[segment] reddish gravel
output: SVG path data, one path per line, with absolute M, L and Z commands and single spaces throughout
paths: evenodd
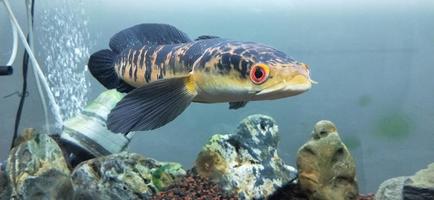
M 215 184 L 211 182 L 206 179 L 199 176 L 190 171 L 188 171 L 186 176 L 173 185 L 169 187 L 166 191 L 158 193 L 157 195 L 152 198 L 152 200 L 174 200 L 172 199 L 181 200 L 237 200 L 238 198 L 234 196 L 230 196 L 226 194 Z
M 197 175 L 189 169 L 186 176 L 178 181 L 173 185 L 168 187 L 166 191 L 159 193 L 152 198 L 152 200 L 236 200 L 239 198 L 236 196 L 231 196 L 225 193 L 215 184 Z M 297 184 L 287 184 L 272 195 L 267 200 L 307 200 L 307 196 L 301 192 Z M 374 194 L 368 194 L 366 195 L 360 195 L 356 200 L 374 200 Z
M 366 195 L 360 195 L 358 198 L 358 200 L 375 200 L 374 196 L 376 196 L 372 193 L 370 193 Z

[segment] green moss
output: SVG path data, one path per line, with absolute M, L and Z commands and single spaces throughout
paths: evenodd
M 177 163 L 162 163 L 163 165 L 159 168 L 152 172 L 152 182 L 159 191 L 161 191 L 173 183 L 174 183 L 175 179 L 180 176 L 185 175 L 185 171 L 183 170 L 181 165 Z
M 365 107 L 370 105 L 372 101 L 372 100 L 371 96 L 367 95 L 363 95 L 359 97 L 358 101 L 358 105 L 361 107 Z
M 410 134 L 410 132 L 412 125 L 411 121 L 409 116 L 404 113 L 394 112 L 396 113 L 390 113 L 386 115 L 377 122 L 375 135 L 391 139 L 400 139 L 406 137 Z

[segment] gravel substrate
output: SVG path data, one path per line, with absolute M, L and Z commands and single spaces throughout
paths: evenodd
M 229 195 L 225 193 L 215 184 L 197 175 L 189 169 L 186 176 L 178 181 L 173 185 L 169 186 L 165 192 L 161 192 L 154 196 L 152 200 L 219 200 L 237 200 L 238 197 Z M 283 187 L 270 196 L 268 200 L 307 200 L 307 196 L 301 192 L 297 184 L 288 184 Z M 366 195 L 360 195 L 357 200 L 374 200 L 374 194 L 368 194 Z
M 209 181 L 208 180 L 197 175 L 193 172 L 189 170 L 186 176 L 173 185 L 168 187 L 166 191 L 158 193 L 157 195 L 153 197 L 153 200 L 174 200 L 172 199 L 181 200 L 235 200 L 239 199 L 235 196 L 230 196 L 226 194 L 215 184 Z
M 358 198 L 358 200 L 375 200 L 374 196 L 376 196 L 374 194 L 370 193 L 366 195 L 360 195 Z

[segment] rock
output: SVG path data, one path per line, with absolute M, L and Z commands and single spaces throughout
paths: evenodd
M 419 171 L 414 175 L 409 178 L 404 182 L 403 193 L 403 199 L 406 200 L 433 200 L 434 198 L 434 163 L 432 163 L 425 169 L 423 169 Z
M 277 190 L 277 191 L 267 198 L 267 200 L 306 200 L 308 199 L 306 195 L 301 191 L 299 185 L 296 183 L 289 183 L 291 184 L 287 184 Z
M 210 141 L 203 148 L 197 157 L 195 165 L 198 173 L 200 176 L 208 178 L 213 182 L 219 184 L 226 192 L 238 194 L 239 199 L 264 199 L 273 193 L 276 189 L 289 182 L 295 178 L 296 172 L 294 168 L 285 164 L 281 158 L 277 155 L 277 146 L 279 141 L 278 132 L 278 127 L 273 119 L 267 116 L 261 115 L 251 115 L 242 121 L 238 127 L 236 133 L 222 135 L 218 134 L 211 137 Z
M 55 141 L 46 134 L 39 134 L 31 130 L 26 130 L 23 139 L 19 140 L 19 144 L 13 148 L 10 152 L 7 163 L 7 173 L 12 186 L 12 193 L 11 197 L 17 199 L 72 199 L 73 195 L 72 187 L 70 179 L 70 172 L 63 156 L 62 151 Z
M 121 153 L 100 157 L 86 161 L 76 167 L 72 174 L 73 187 L 79 199 L 148 199 L 172 183 L 178 178 L 186 174 L 181 165 L 176 163 L 167 163 L 159 162 L 153 159 L 147 158 L 135 153 L 121 152 Z
M 390 179 L 382 183 L 379 188 L 375 196 L 375 199 L 380 200 L 430 200 L 434 199 L 434 162 L 425 169 L 419 170 L 414 176 L 408 177 L 399 177 Z
M 1 162 L 0 164 L 0 200 L 9 200 L 11 195 L 11 188 L 8 179 L 7 175 L 5 172 L 5 167 Z
M 342 142 L 334 124 L 329 121 L 319 121 L 314 128 L 312 138 L 299 149 L 297 157 L 297 165 L 299 172 L 299 182 L 301 189 L 307 193 L 309 199 L 322 200 L 348 200 L 357 199 L 358 193 L 358 188 L 355 176 L 355 163 L 348 149 Z
M 35 129 L 33 128 L 26 128 L 22 133 L 18 135 L 13 144 L 14 147 L 18 145 L 28 141 L 34 138 L 37 133 Z
M 402 194 L 404 182 L 409 177 L 403 176 L 402 177 L 398 177 L 389 179 L 385 181 L 380 185 L 378 190 L 375 195 L 375 199 L 380 200 L 402 200 Z

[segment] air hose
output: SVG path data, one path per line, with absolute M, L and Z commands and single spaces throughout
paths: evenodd
M 17 54 L 18 44 L 18 38 L 17 31 L 13 24 L 12 20 L 10 20 L 13 36 L 13 45 L 11 55 L 6 65 L 2 66 L 0 66 L 0 76 L 5 75 L 10 75 L 13 73 L 13 69 L 12 66 L 15 60 Z
M 38 90 L 40 95 L 44 110 L 45 115 L 46 127 L 49 131 L 49 125 L 48 112 L 42 88 L 46 91 L 47 95 L 52 107 L 54 114 L 55 119 L 57 124 L 63 125 L 63 121 L 60 114 L 60 110 L 50 89 L 48 85 L 48 82 L 43 73 L 36 59 L 30 46 L 27 41 L 32 39 L 32 30 L 31 26 L 33 19 L 34 1 L 32 0 L 30 12 L 32 13 L 28 15 L 29 23 L 29 34 L 27 38 L 26 38 L 13 13 L 9 4 L 8 0 L 2 0 L 8 12 L 11 21 L 14 27 L 18 32 L 18 36 L 19 36 L 26 50 L 26 53 L 23 60 L 23 75 L 24 81 L 23 86 L 23 90 L 26 90 L 27 84 L 26 77 L 27 71 L 28 59 L 30 59 L 33 67 L 37 82 L 38 86 Z M 19 119 L 21 114 L 22 108 L 22 104 L 24 103 L 24 99 L 25 95 L 22 95 L 20 103 L 20 107 L 17 113 L 17 121 L 15 125 L 15 129 L 13 142 L 17 136 L 17 131 L 19 123 Z M 29 56 L 26 60 L 26 54 Z

